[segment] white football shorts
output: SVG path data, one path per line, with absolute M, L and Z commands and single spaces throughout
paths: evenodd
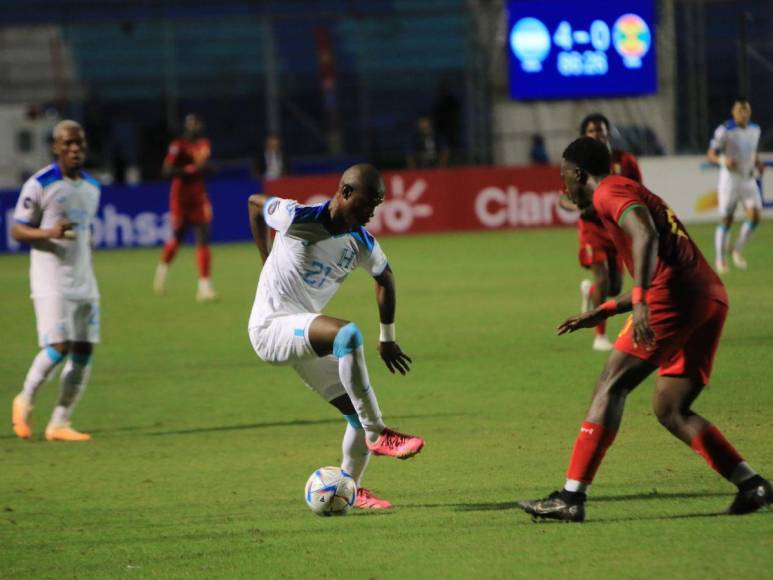
M 33 299 L 34 308 L 35 312 L 39 346 L 44 347 L 53 344 L 65 342 L 86 342 L 94 344 L 100 342 L 100 309 L 98 301 L 71 300 L 61 296 L 51 296 Z
M 312 313 L 306 313 L 275 317 L 264 326 L 249 329 L 248 333 L 254 350 L 263 361 L 276 365 L 289 365 L 296 371 L 306 385 L 324 399 L 330 401 L 346 393 L 340 381 L 338 370 L 338 359 L 332 355 L 320 357 L 315 353 L 309 341 L 308 334 L 311 323 L 320 314 Z
M 747 210 L 755 208 L 761 210 L 762 206 L 761 198 L 758 184 L 754 178 L 743 178 L 729 173 L 721 172 L 718 185 L 718 208 L 720 217 L 725 217 L 734 215 L 739 201 Z

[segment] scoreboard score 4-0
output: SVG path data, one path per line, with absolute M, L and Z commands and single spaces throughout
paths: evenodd
M 556 99 L 642 95 L 655 93 L 657 89 L 655 46 L 654 0 L 618 0 L 613 2 L 601 0 L 555 0 L 545 1 L 509 0 L 508 5 L 508 23 L 507 50 L 509 57 L 509 80 L 511 98 L 519 100 Z

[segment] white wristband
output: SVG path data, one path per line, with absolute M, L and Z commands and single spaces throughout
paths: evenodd
M 395 342 L 395 323 L 387 324 L 380 323 L 380 342 Z

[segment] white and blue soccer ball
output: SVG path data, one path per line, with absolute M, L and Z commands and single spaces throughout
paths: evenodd
M 345 515 L 355 502 L 357 494 L 357 486 L 350 474 L 337 467 L 328 466 L 319 468 L 312 473 L 305 486 L 305 500 L 310 509 L 316 514 L 322 516 Z

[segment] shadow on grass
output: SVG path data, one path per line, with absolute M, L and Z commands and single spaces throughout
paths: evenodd
M 282 421 L 266 422 L 194 428 L 176 430 L 158 431 L 140 434 L 143 436 L 162 436 L 207 433 L 232 431 L 249 430 L 279 427 L 288 427 L 318 425 L 329 424 L 341 424 L 342 418 L 337 418 L 307 420 L 301 419 Z M 461 416 L 467 415 L 468 413 L 450 412 L 448 413 L 418 414 L 396 415 L 391 417 L 396 420 L 419 418 Z
M 593 496 L 589 501 L 590 505 L 597 502 L 631 501 L 659 499 L 665 500 L 699 498 L 716 497 L 732 498 L 732 493 L 710 492 L 686 492 L 658 493 L 649 493 L 609 496 Z M 473 503 L 415 504 L 408 506 L 400 506 L 406 508 L 444 508 L 459 511 L 497 511 L 519 509 L 517 501 L 503 501 L 501 502 Z M 709 515 L 724 515 L 724 512 L 706 514 L 706 513 L 678 517 L 703 517 Z M 631 518 L 635 519 L 648 519 L 646 518 Z

